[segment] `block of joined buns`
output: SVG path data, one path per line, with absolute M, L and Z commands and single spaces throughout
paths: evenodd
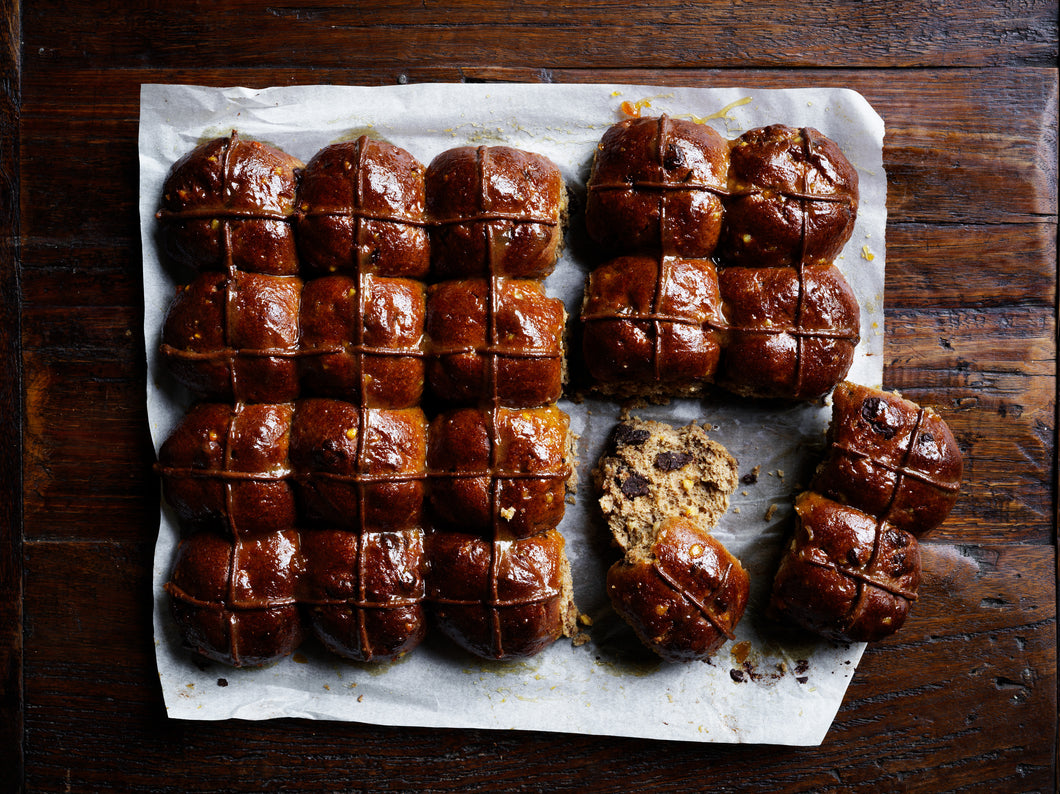
M 894 393 L 845 382 L 834 391 L 832 421 L 827 434 L 827 451 L 808 489 L 795 502 L 795 527 L 774 581 L 769 611 L 775 616 L 837 641 L 876 641 L 896 632 L 904 623 L 917 594 L 920 576 L 918 537 L 942 523 L 958 497 L 964 464 L 955 438 L 943 419 L 930 407 L 922 407 Z
M 601 509 L 615 543 L 624 554 L 607 572 L 607 592 L 614 609 L 631 627 L 641 642 L 666 661 L 676 662 L 708 659 L 732 636 L 746 606 L 751 582 L 741 564 L 709 531 L 726 512 L 730 496 L 737 486 L 737 463 L 724 447 L 709 438 L 701 426 L 692 424 L 678 429 L 661 422 L 628 418 L 615 425 L 608 449 L 593 472 Z
M 164 249 L 175 264 L 190 269 L 165 316 L 160 353 L 171 374 L 195 401 L 158 452 L 163 494 L 179 524 L 181 539 L 168 590 L 174 618 L 188 646 L 210 659 L 237 666 L 263 665 L 288 655 L 310 634 L 331 652 L 362 662 L 393 660 L 416 648 L 433 624 L 463 648 L 483 657 L 503 659 L 530 656 L 574 629 L 572 585 L 559 526 L 574 465 L 568 417 L 554 405 L 562 392 L 565 312 L 561 302 L 546 295 L 540 280 L 554 268 L 561 241 L 567 195 L 558 168 L 542 156 L 505 147 L 467 147 L 443 153 L 427 168 L 398 146 L 364 137 L 327 146 L 304 165 L 278 149 L 233 135 L 202 144 L 175 164 L 166 182 L 159 217 Z
M 460 147 L 439 154 L 426 171 L 433 282 L 427 301 L 428 393 L 443 406 L 431 423 L 428 459 L 432 529 L 426 541 L 430 570 L 428 599 L 437 627 L 465 650 L 488 659 L 516 659 L 534 655 L 560 637 L 575 634 L 577 614 L 563 538 L 556 529 L 564 514 L 567 483 L 574 471 L 569 419 L 555 404 L 562 392 L 565 311 L 562 302 L 547 296 L 540 281 L 553 270 L 561 244 L 566 195 L 559 169 L 547 157 L 506 147 Z
M 860 336 L 860 309 L 856 298 L 834 261 L 852 234 L 859 201 L 857 173 L 835 143 L 812 128 L 794 128 L 778 124 L 751 130 L 730 142 L 702 124 L 667 117 L 627 119 L 610 127 L 598 146 L 587 187 L 586 222 L 590 237 L 613 258 L 589 274 L 582 310 L 584 361 L 596 391 L 622 397 L 694 396 L 713 384 L 744 396 L 813 401 L 828 393 L 849 371 Z

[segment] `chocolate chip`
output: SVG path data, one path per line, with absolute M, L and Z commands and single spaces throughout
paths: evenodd
M 881 435 L 887 440 L 891 439 L 895 434 L 897 430 L 888 424 L 888 417 L 885 402 L 878 397 L 871 397 L 864 401 L 861 408 L 861 416 L 877 434 Z
M 612 438 L 615 447 L 624 446 L 638 446 L 646 441 L 650 438 L 650 433 L 647 429 L 636 428 L 628 424 L 618 424 L 613 431 Z
M 795 673 L 802 674 L 807 672 L 809 668 L 809 664 L 808 660 L 802 659 L 796 661 Z
M 741 481 L 743 484 L 750 485 L 756 484 L 758 480 L 759 468 L 756 466 L 752 471 L 742 476 Z
M 628 498 L 634 498 L 648 495 L 649 491 L 649 483 L 646 478 L 636 473 L 631 473 L 622 483 L 620 487 L 621 492 Z
M 742 670 L 731 668 L 729 672 L 731 678 L 734 682 L 741 683 L 745 681 L 745 674 Z
M 667 472 L 678 470 L 687 464 L 692 461 L 692 456 L 686 453 L 680 452 L 664 452 L 656 455 L 654 462 L 654 467 L 660 471 Z
M 663 161 L 664 167 L 668 170 L 673 170 L 680 167 L 684 164 L 684 158 L 683 151 L 679 147 L 672 143 L 667 145 Z

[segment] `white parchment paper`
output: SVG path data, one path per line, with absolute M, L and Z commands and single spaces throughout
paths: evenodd
M 819 459 L 830 411 L 827 406 L 761 404 L 724 397 L 651 406 L 633 413 L 678 424 L 698 421 L 739 460 L 742 475 L 759 466 L 757 482 L 741 484 L 715 534 L 743 563 L 752 577 L 751 600 L 734 639 L 708 662 L 674 666 L 657 661 L 612 613 L 603 588 L 604 572 L 615 558 L 598 515 L 589 474 L 621 409 L 606 400 L 562 401 L 578 437 L 579 489 L 561 526 L 573 567 L 576 602 L 591 619 L 590 642 L 577 648 L 563 639 L 529 662 L 493 663 L 471 658 L 436 635 L 399 662 L 373 666 L 344 661 L 309 641 L 290 658 L 265 668 L 238 670 L 200 659 L 182 648 L 162 586 L 169 575 L 179 534 L 174 519 L 163 506 L 154 564 L 155 636 L 159 678 L 170 717 L 188 719 L 301 717 L 393 725 L 538 730 L 679 740 L 810 745 L 822 742 L 865 646 L 840 646 L 771 624 L 762 614 L 791 515 L 790 503 Z M 594 148 L 607 127 L 621 118 L 621 102 L 642 103 L 644 114 L 694 118 L 730 138 L 769 122 L 814 127 L 837 142 L 860 173 L 861 205 L 854 235 L 838 261 L 862 306 L 861 340 L 849 379 L 878 387 L 882 378 L 886 181 L 882 163 L 883 121 L 859 94 L 847 89 L 696 89 L 625 85 L 421 85 L 383 87 L 305 86 L 259 90 L 142 85 L 139 146 L 149 418 L 156 451 L 183 414 L 189 399 L 160 369 L 157 353 L 163 316 L 174 294 L 174 279 L 158 256 L 155 216 L 170 165 L 200 142 L 237 131 L 277 146 L 306 162 L 327 144 L 368 134 L 404 147 L 425 164 L 444 149 L 462 145 L 509 145 L 545 154 L 558 165 L 575 196 L 583 195 Z M 578 257 L 586 244 L 575 227 L 562 259 L 545 286 L 576 316 L 588 265 Z

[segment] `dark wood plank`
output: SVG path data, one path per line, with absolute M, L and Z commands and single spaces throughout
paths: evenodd
M 25 353 L 26 378 L 25 531 L 26 538 L 124 540 L 153 538 L 158 529 L 158 482 L 151 468 L 155 457 L 147 429 L 142 343 L 131 342 L 118 354 L 84 347 Z
M 1010 3 L 968 2 L 940 4 L 922 0 L 910 0 L 899 7 L 853 1 L 797 5 L 773 0 L 751 3 L 616 2 L 498 4 L 487 2 L 379 2 L 367 6 L 328 2 L 269 5 L 250 1 L 183 5 L 178 10 L 159 3 L 83 5 L 76 16 L 68 15 L 66 5 L 52 1 L 34 3 L 24 14 L 26 51 L 45 66 L 96 62 L 119 68 L 181 64 L 190 60 L 210 66 L 269 68 L 302 67 L 357 69 L 387 65 L 494 64 L 556 68 L 817 67 L 838 56 L 846 67 L 936 67 L 1053 65 L 1057 54 L 1057 3 L 1045 0 Z
M 968 304 L 970 296 L 974 296 L 975 306 L 986 309 L 1012 305 L 1050 307 L 1055 305 L 1057 297 L 1056 271 L 1057 241 L 1055 224 L 1013 223 L 947 225 L 892 222 L 887 225 L 887 262 L 885 304 L 893 308 L 956 308 Z
M 590 72 L 576 69 L 551 74 L 557 82 L 623 82 L 657 85 L 783 87 L 838 84 L 860 91 L 886 121 L 885 162 L 889 180 L 888 209 L 890 222 L 972 224 L 1054 223 L 1057 211 L 1056 174 L 1056 122 L 1057 73 L 1055 69 L 1004 69 L 1000 70 L 906 71 L 859 71 L 799 72 L 796 84 L 786 72 L 654 70 Z M 35 179 L 23 192 L 35 199 L 24 211 L 23 233 L 29 242 L 51 243 L 83 236 L 113 234 L 116 227 L 128 230 L 137 222 L 129 184 L 136 184 L 137 167 L 135 141 L 140 82 L 182 82 L 211 85 L 245 84 L 256 87 L 293 82 L 395 83 L 394 73 L 376 70 L 355 79 L 348 71 L 275 74 L 255 71 L 134 69 L 118 71 L 64 69 L 55 73 L 29 71 L 24 89 L 24 124 L 31 147 L 25 152 L 25 173 Z M 461 79 L 458 69 L 420 71 L 422 79 Z M 56 158 L 53 153 L 76 140 L 77 159 Z M 62 190 L 92 200 L 56 203 Z M 69 97 L 54 92 L 56 83 L 72 93 Z M 95 102 L 101 90 L 106 94 L 103 103 Z M 56 113 L 65 115 L 61 125 L 56 123 Z
M 1040 740 L 1056 719 L 1053 553 L 1049 546 L 926 544 L 921 597 L 903 633 L 869 648 L 831 730 L 820 749 L 736 747 L 516 732 L 399 729 L 351 724 L 295 721 L 202 723 L 165 721 L 158 698 L 150 634 L 150 543 L 28 543 L 26 553 L 27 627 L 35 640 L 28 663 L 27 764 L 29 791 L 98 790 L 119 779 L 125 791 L 256 790 L 314 791 L 324 789 L 575 791 L 650 788 L 701 790 L 705 763 L 720 791 L 934 790 L 939 782 L 949 789 L 978 791 L 1051 790 L 1055 776 L 1050 742 Z
M 5 441 L 0 447 L 0 791 L 22 791 L 23 781 L 23 629 L 22 580 L 21 397 L 19 249 L 18 203 L 19 191 L 19 146 L 21 13 L 19 1 L 0 4 L 0 76 L 0 142 L 0 437 Z

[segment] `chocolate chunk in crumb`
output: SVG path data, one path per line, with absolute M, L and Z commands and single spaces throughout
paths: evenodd
M 692 455 L 682 452 L 663 452 L 656 455 L 653 466 L 657 469 L 664 472 L 674 471 L 683 467 L 692 461 Z
M 634 498 L 648 495 L 649 491 L 649 482 L 645 477 L 636 473 L 631 473 L 622 483 L 620 487 L 623 494 L 628 498 Z
M 638 446 L 647 441 L 650 437 L 650 432 L 642 428 L 636 428 L 629 424 L 621 423 L 614 428 L 612 440 L 615 447 L 624 446 Z

